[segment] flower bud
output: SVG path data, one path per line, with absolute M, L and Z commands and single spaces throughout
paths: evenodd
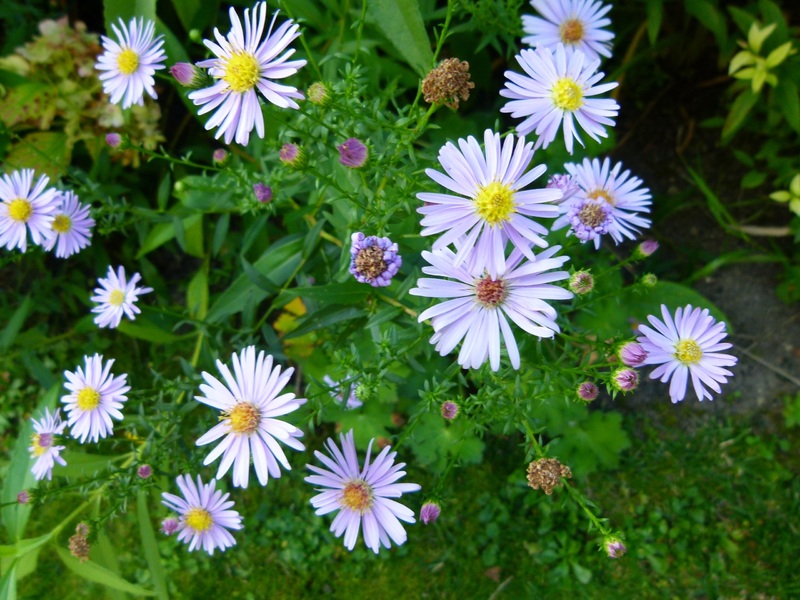
M 340 155 L 339 163 L 350 168 L 360 168 L 365 164 L 368 154 L 368 149 L 361 141 L 356 138 L 350 138 L 336 148 Z
M 122 139 L 120 135 L 115 132 L 106 134 L 105 139 L 107 144 L 112 148 L 116 149 L 121 145 Z
M 569 283 L 569 289 L 574 293 L 578 295 L 585 295 L 592 291 L 594 284 L 593 276 L 587 271 L 576 271 L 570 278 Z
M 645 258 L 653 254 L 659 247 L 658 241 L 653 240 L 646 240 L 639 244 L 634 252 L 634 257 L 638 259 Z
M 427 501 L 422 505 L 420 512 L 420 520 L 426 525 L 433 523 L 438 519 L 441 511 L 439 504 L 433 501 Z
M 30 495 L 28 491 L 26 490 L 21 490 L 17 495 L 17 502 L 24 505 L 29 503 L 30 499 Z
M 177 82 L 183 86 L 188 88 L 197 89 L 205 86 L 206 82 L 203 72 L 192 64 L 185 62 L 180 62 L 173 65 L 169 68 L 170 72 Z
M 331 92 L 328 86 L 322 82 L 317 82 L 312 84 L 307 91 L 307 99 L 312 103 L 324 108 L 330 105 L 332 100 Z
M 283 145 L 279 153 L 280 160 L 286 165 L 297 170 L 301 169 L 305 166 L 306 162 L 305 154 L 301 148 L 295 144 L 291 143 L 288 143 Z
M 273 197 L 272 188 L 262 183 L 257 183 L 253 185 L 254 193 L 258 201 L 265 204 L 270 202 Z
M 168 517 L 163 520 L 160 528 L 161 532 L 167 535 L 171 535 L 177 530 L 179 526 L 179 520 L 173 517 Z
M 580 399 L 587 402 L 591 402 L 597 398 L 599 392 L 598 387 L 593 383 L 588 381 L 580 384 L 577 389 L 577 394 Z
M 658 279 L 656 275 L 651 273 L 646 273 L 648 274 L 643 275 L 640 281 L 644 287 L 650 288 L 654 287 L 657 283 Z
M 634 369 L 626 368 L 620 368 L 613 372 L 611 382 L 613 387 L 618 390 L 624 392 L 628 392 L 632 391 L 638 387 L 639 379 L 638 373 Z
M 609 537 L 604 540 L 604 547 L 607 554 L 610 558 L 615 559 L 622 557 L 626 553 L 627 549 L 620 539 L 616 537 Z
M 617 354 L 620 361 L 624 364 L 630 367 L 637 367 L 643 364 L 647 357 L 647 353 L 641 345 L 635 342 L 629 341 L 620 347 Z
M 145 479 L 149 478 L 152 474 L 152 468 L 149 464 L 145 464 L 140 466 L 137 470 L 137 474 L 139 478 Z
M 224 164 L 227 160 L 229 156 L 228 152 L 222 148 L 218 148 L 214 150 L 212 158 L 215 164 L 220 165 Z
M 459 412 L 459 406 L 454 402 L 450 401 L 446 401 L 442 403 L 440 408 L 442 417 L 448 420 L 452 420 L 456 418 Z

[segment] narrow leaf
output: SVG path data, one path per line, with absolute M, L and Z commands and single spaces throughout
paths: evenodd
M 0 336 L 0 352 L 4 352 L 11 347 L 25 321 L 31 306 L 30 296 L 26 296 L 22 302 L 14 312 L 5 328 Z
M 83 562 L 73 557 L 68 551 L 60 547 L 56 548 L 59 557 L 69 569 L 84 579 L 118 590 L 135 595 L 146 596 L 154 596 L 155 592 L 132 583 L 115 574 L 111 571 L 91 560 Z
M 368 14 L 370 19 L 392 44 L 405 60 L 421 77 L 425 75 L 433 65 L 433 55 L 428 35 L 425 29 L 419 6 L 418 0 L 371 0 L 368 4 Z
M 157 542 L 150 518 L 147 503 L 147 493 L 141 490 L 137 494 L 137 512 L 139 521 L 140 533 L 145 556 L 147 561 L 155 590 L 155 594 L 159 599 L 167 600 L 168 596 L 165 571 L 161 559 Z

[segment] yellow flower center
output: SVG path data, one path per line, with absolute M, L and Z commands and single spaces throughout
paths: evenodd
M 675 356 L 682 363 L 687 365 L 696 364 L 701 360 L 703 353 L 698 343 L 692 339 L 680 339 L 675 345 Z
M 249 402 L 239 402 L 229 411 L 223 413 L 223 417 L 228 419 L 233 433 L 250 435 L 258 429 L 261 419 L 261 412 L 255 405 Z
M 235 52 L 227 61 L 224 67 L 225 74 L 221 78 L 228 83 L 231 91 L 241 93 L 253 89 L 260 76 L 260 66 L 258 61 L 252 53 L 246 52 Z
M 478 281 L 476 288 L 476 297 L 479 302 L 488 308 L 494 308 L 504 300 L 507 294 L 505 281 L 501 279 L 495 280 L 487 275 Z
M 110 293 L 108 302 L 113 306 L 119 306 L 123 304 L 125 300 L 125 293 L 119 289 L 115 289 Z
M 588 193 L 587 198 L 592 200 L 601 199 L 608 203 L 609 205 L 614 206 L 615 202 L 613 197 L 609 193 L 609 192 L 603 189 L 598 189 Z
M 497 225 L 509 220 L 515 209 L 514 198 L 514 192 L 509 186 L 497 181 L 493 181 L 487 185 L 480 188 L 474 199 L 476 210 L 479 216 L 492 226 Z
M 194 507 L 188 510 L 184 518 L 185 524 L 195 532 L 204 532 L 211 528 L 214 522 L 210 513 L 205 509 L 197 507 Z
M 58 233 L 62 233 L 61 234 L 69 232 L 71 228 L 71 220 L 66 214 L 60 214 L 55 217 L 52 225 L 52 229 Z
M 139 56 L 135 51 L 129 48 L 126 48 L 119 53 L 117 60 L 117 65 L 120 72 L 125 75 L 130 75 L 136 71 L 139 65 Z
M 607 218 L 606 213 L 603 209 L 603 205 L 598 203 L 587 203 L 578 213 L 578 217 L 581 223 L 588 227 L 594 228 L 603 224 Z
M 369 509 L 372 505 L 373 501 L 372 493 L 372 489 L 364 480 L 356 480 L 348 483 L 343 490 L 341 502 L 343 506 L 362 513 Z
M 77 404 L 80 409 L 84 411 L 90 411 L 95 409 L 99 405 L 101 397 L 98 391 L 90 387 L 86 387 L 77 394 Z
M 559 32 L 561 39 L 564 44 L 572 44 L 582 41 L 584 34 L 584 28 L 582 22 L 577 19 L 570 19 L 563 22 L 559 28 Z
M 16 221 L 22 222 L 24 223 L 28 221 L 33 211 L 32 204 L 27 200 L 19 198 L 16 198 L 9 203 L 8 208 L 8 213 L 10 218 Z
M 551 97 L 556 107 L 563 110 L 574 111 L 583 106 L 583 94 L 580 86 L 573 80 L 567 77 L 562 77 L 555 82 L 551 91 Z

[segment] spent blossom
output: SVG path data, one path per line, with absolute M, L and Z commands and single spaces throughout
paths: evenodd
M 397 273 L 402 264 L 402 258 L 398 253 L 398 246 L 386 237 L 366 236 L 361 232 L 354 232 L 351 237 L 351 247 L 350 252 L 351 258 L 349 271 L 360 283 L 367 283 L 374 287 L 384 287 L 389 285 L 392 279 Z

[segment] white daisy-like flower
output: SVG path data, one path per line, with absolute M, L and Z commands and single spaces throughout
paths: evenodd
M 119 327 L 123 314 L 133 321 L 141 311 L 135 304 L 139 295 L 152 292 L 152 288 L 135 286 L 141 278 L 140 273 L 134 273 L 128 281 L 126 277 L 124 267 L 120 266 L 115 274 L 113 267 L 109 266 L 107 277 L 98 279 L 99 287 L 94 290 L 95 295 L 91 297 L 91 301 L 100 303 L 90 311 L 98 314 L 93 321 L 100 327 L 107 327 L 114 328 Z
M 67 380 L 64 387 L 71 392 L 60 399 L 66 405 L 65 410 L 68 416 L 68 422 L 71 436 L 83 443 L 87 440 L 95 442 L 113 433 L 113 419 L 122 420 L 123 416 L 120 410 L 127 399 L 126 393 L 132 389 L 126 384 L 127 374 L 115 376 L 110 372 L 115 359 L 110 359 L 104 363 L 102 355 L 96 354 L 92 357 L 84 356 L 85 370 L 78 366 L 75 372 L 65 371 L 64 374 Z
M 195 396 L 196 400 L 222 411 L 221 422 L 197 440 L 198 447 L 225 438 L 211 451 L 204 461 L 205 466 L 222 456 L 216 478 L 221 478 L 233 465 L 233 483 L 235 487 L 248 488 L 251 457 L 259 483 L 266 486 L 270 476 L 278 479 L 281 475 L 280 464 L 287 470 L 292 469 L 278 441 L 300 452 L 306 447 L 296 438 L 302 437 L 302 431 L 290 424 L 276 418 L 294 411 L 306 402 L 306 398 L 296 398 L 294 393 L 279 394 L 294 373 L 293 367 L 281 372 L 281 366 L 277 365 L 273 368 L 273 357 L 261 351 L 257 356 L 255 346 L 248 346 L 238 354 L 232 354 L 233 376 L 225 364 L 217 360 L 217 368 L 225 380 L 224 384 L 208 372 L 203 372 L 202 377 L 207 382 L 199 387 L 204 396 Z
M 27 236 L 29 231 L 34 244 L 42 245 L 52 236 L 52 225 L 58 202 L 56 189 L 47 187 L 50 178 L 42 174 L 33 186 L 34 169 L 23 169 L 1 176 L 0 181 L 0 231 L 0 245 L 11 251 L 16 247 L 25 252 L 27 248 Z
M 251 16 L 249 9 L 244 10 L 244 31 L 235 9 L 230 8 L 231 31 L 224 38 L 216 28 L 214 34 L 216 42 L 204 39 L 204 43 L 217 57 L 201 62 L 196 65 L 208 69 L 208 74 L 216 80 L 212 86 L 192 92 L 188 95 L 195 105 L 202 106 L 198 114 L 216 111 L 204 126 L 208 130 L 218 127 L 215 138 L 224 137 L 224 142 L 230 144 L 232 140 L 245 146 L 254 127 L 260 139 L 264 137 L 264 122 L 258 95 L 258 91 L 270 102 L 282 108 L 299 108 L 294 99 L 303 99 L 303 94 L 293 87 L 279 84 L 274 81 L 289 77 L 306 64 L 305 60 L 287 61 L 295 51 L 286 47 L 300 35 L 299 26 L 289 19 L 273 32 L 273 27 L 277 18 L 277 11 L 262 42 L 267 16 L 267 6 L 265 2 L 260 2 L 255 5 Z
M 532 143 L 509 136 L 502 142 L 498 133 L 486 130 L 484 136 L 484 151 L 474 136 L 458 140 L 458 148 L 451 141 L 441 148 L 438 159 L 446 173 L 426 168 L 426 174 L 438 184 L 459 195 L 424 192 L 416 196 L 427 204 L 416 211 L 423 215 L 421 235 L 441 235 L 433 244 L 434 251 L 444 248 L 464 236 L 456 260 L 456 266 L 460 265 L 469 254 L 476 257 L 478 270 L 485 268 L 494 276 L 502 273 L 508 239 L 521 252 L 530 259 L 535 258 L 530 246 L 546 247 L 549 243 L 543 238 L 549 230 L 532 218 L 555 218 L 559 211 L 555 203 L 563 196 L 560 189 L 523 189 L 545 172 L 546 166 L 539 165 L 526 172 L 533 158 Z
M 89 246 L 95 221 L 90 215 L 90 207 L 79 202 L 77 196 L 70 190 L 59 194 L 61 202 L 58 209 L 54 214 L 52 225 L 53 235 L 43 243 L 44 249 L 50 251 L 55 246 L 55 255 L 60 258 L 66 258 Z
M 436 278 L 420 278 L 417 283 L 418 287 L 408 290 L 411 295 L 449 299 L 422 312 L 417 319 L 421 322 L 430 319 L 435 332 L 430 341 L 442 356 L 447 355 L 463 340 L 457 361 L 462 367 L 476 369 L 489 360 L 492 370 L 497 371 L 500 366 L 501 334 L 513 368 L 520 368 L 520 354 L 509 320 L 529 334 L 542 338 L 552 338 L 560 329 L 556 322 L 557 312 L 546 300 L 566 300 L 572 298 L 572 292 L 551 283 L 568 279 L 570 275 L 565 271 L 551 271 L 560 267 L 569 259 L 565 256 L 555 257 L 561 246 L 554 246 L 543 251 L 532 260 L 523 261 L 523 254 L 513 250 L 501 276 L 493 277 L 470 261 L 460 266 L 456 264 L 456 254 L 447 248 L 438 251 L 421 253 L 423 257 L 431 266 L 422 268 L 423 273 Z
M 725 322 L 716 322 L 707 309 L 694 308 L 690 305 L 677 309 L 673 318 L 666 305 L 661 305 L 662 321 L 651 315 L 647 319 L 653 327 L 639 324 L 639 332 L 643 335 L 636 339 L 647 354 L 643 364 L 660 365 L 649 376 L 653 379 L 659 378 L 663 382 L 670 381 L 669 393 L 673 404 L 683 400 L 690 379 L 697 398 L 701 401 L 707 398 L 713 401 L 713 396 L 706 386 L 717 393 L 721 393 L 721 386 L 734 374 L 725 368 L 735 365 L 739 359 L 722 351 L 731 348 L 733 344 L 721 342 L 727 335 Z
M 208 484 L 204 484 L 198 474 L 196 485 L 189 475 L 180 475 L 175 479 L 184 498 L 166 492 L 162 493 L 162 503 L 179 514 L 180 518 L 177 528 L 178 532 L 178 540 L 189 544 L 189 552 L 202 547 L 208 554 L 213 555 L 215 549 L 223 550 L 236 544 L 235 540 L 228 530 L 238 530 L 243 528 L 241 516 L 236 510 L 231 510 L 235 502 L 228 500 L 229 494 L 216 489 L 216 480 L 212 479 Z
M 127 26 L 120 18 L 118 27 L 114 24 L 110 24 L 117 40 L 102 35 L 101 39 L 104 51 L 98 58 L 95 68 L 103 73 L 98 77 L 103 83 L 104 92 L 110 96 L 110 103 L 121 104 L 123 108 L 128 108 L 135 104 L 142 105 L 144 93 L 156 100 L 154 73 L 158 70 L 165 68 L 164 62 L 166 57 L 163 47 L 163 36 L 154 37 L 155 22 L 133 17 Z
M 32 458 L 36 459 L 31 470 L 36 480 L 47 479 L 52 480 L 52 470 L 55 463 L 66 466 L 66 461 L 60 456 L 60 452 L 66 448 L 61 445 L 55 445 L 57 435 L 62 435 L 67 423 L 61 420 L 60 408 L 56 410 L 52 415 L 47 407 L 44 415 L 37 419 L 32 420 L 34 432 L 31 437 L 31 445 L 29 449 Z
M 565 168 L 573 177 L 581 190 L 569 201 L 561 205 L 561 210 L 565 213 L 553 223 L 553 231 L 571 224 L 576 235 L 582 226 L 591 226 L 589 222 L 577 227 L 573 222 L 575 209 L 590 201 L 602 201 L 606 206 L 601 217 L 597 217 L 596 221 L 602 221 L 603 229 L 601 233 L 608 233 L 617 244 L 621 243 L 625 238 L 634 239 L 639 235 L 641 229 L 649 228 L 652 221 L 639 215 L 649 212 L 652 198 L 648 188 L 642 187 L 642 180 L 631 175 L 629 169 L 621 172 L 622 164 L 617 162 L 612 168 L 610 158 L 605 158 L 602 163 L 597 159 L 586 158 L 580 164 L 566 163 Z M 598 235 L 582 239 L 592 239 L 596 248 L 600 247 L 601 239 Z
M 602 28 L 607 26 L 612 22 L 604 16 L 610 11 L 612 5 L 605 5 L 596 0 L 531 0 L 531 5 L 542 16 L 522 15 L 524 33 L 529 34 L 522 38 L 522 42 L 531 46 L 553 49 L 561 42 L 566 47 L 583 51 L 590 60 L 611 56 L 611 41 L 614 37 L 613 33 Z
M 620 107 L 614 99 L 593 98 L 618 86 L 617 82 L 596 85 L 605 74 L 597 71 L 600 61 L 587 61 L 584 53 L 579 50 L 569 51 L 560 43 L 554 50 L 542 46 L 535 50 L 524 49 L 515 58 L 526 74 L 506 71 L 506 87 L 500 91 L 500 96 L 512 99 L 501 108 L 501 112 L 510 113 L 512 117 L 525 119 L 515 127 L 519 135 L 526 135 L 533 131 L 539 137 L 534 148 L 546 147 L 553 142 L 562 123 L 564 139 L 569 153 L 573 153 L 573 139 L 584 145 L 578 131 L 578 125 L 594 140 L 607 137 L 606 126 L 613 126 Z
M 360 469 L 352 429 L 346 434 L 340 434 L 342 449 L 330 438 L 325 442 L 330 458 L 317 450 L 314 454 L 327 469 L 308 464 L 307 468 L 316 474 L 305 478 L 306 482 L 316 485 L 319 493 L 310 500 L 318 516 L 339 510 L 330 527 L 336 537 L 344 535 L 344 545 L 349 550 L 353 550 L 361 527 L 366 545 L 377 554 L 382 546 L 390 549 L 392 541 L 399 546 L 406 541 L 407 535 L 400 521 L 415 523 L 414 511 L 390 498 L 400 498 L 402 494 L 419 491 L 422 487 L 418 484 L 397 482 L 404 474 L 405 463 L 394 464 L 396 453 L 387 445 L 370 464 L 371 449 L 374 439 L 370 441 L 363 469 Z

